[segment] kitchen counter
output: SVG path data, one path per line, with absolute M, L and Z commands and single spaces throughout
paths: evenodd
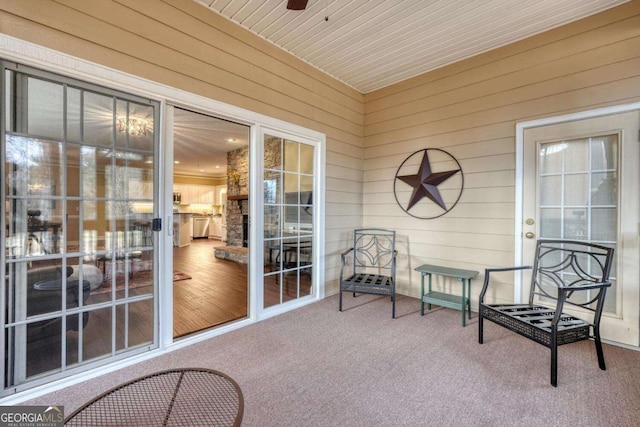
M 192 228 L 192 213 L 173 213 L 174 231 L 174 246 L 181 247 L 186 246 L 190 244 L 191 237 L 190 236 Z

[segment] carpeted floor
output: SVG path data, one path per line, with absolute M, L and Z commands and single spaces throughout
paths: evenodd
M 25 403 L 43 405 L 64 405 L 66 414 L 94 396 L 132 378 L 168 368 L 197 366 L 219 370 L 233 377 L 242 389 L 245 399 L 244 426 L 528 426 L 534 425 L 567 426 L 637 426 L 640 418 L 640 352 L 607 345 L 604 349 L 608 371 L 598 369 L 592 341 L 562 346 L 559 351 L 559 388 L 549 385 L 549 350 L 488 322 L 485 328 L 485 345 L 477 344 L 477 314 L 464 329 L 458 311 L 437 308 L 423 317 L 419 316 L 419 300 L 399 296 L 397 304 L 398 319 L 392 320 L 389 300 L 385 297 L 362 296 L 355 299 L 347 296 L 344 313 L 337 312 L 337 296 L 319 302 L 224 335 L 51 394 Z

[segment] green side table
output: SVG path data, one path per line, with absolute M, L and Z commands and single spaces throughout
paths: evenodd
M 432 304 L 462 311 L 462 327 L 466 326 L 465 312 L 468 308 L 468 317 L 471 319 L 470 295 L 471 291 L 471 279 L 478 275 L 477 271 L 468 270 L 445 267 L 427 264 L 424 264 L 414 269 L 421 273 L 421 315 L 424 315 L 424 304 L 427 303 L 429 311 Z M 432 292 L 432 276 L 434 274 L 442 276 L 455 278 L 462 283 L 462 296 L 453 295 L 440 292 Z M 428 276 L 428 290 L 425 295 L 425 284 L 424 282 L 425 276 Z

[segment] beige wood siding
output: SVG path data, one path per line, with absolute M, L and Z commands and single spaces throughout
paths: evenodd
M 57 0 L 7 0 L 0 3 L 0 31 L 8 35 L 151 80 L 325 133 L 327 137 L 326 252 L 328 256 L 326 278 L 328 282 L 335 282 L 337 272 L 334 259 L 349 232 L 362 221 L 363 95 L 194 2 L 190 0 Z
M 363 225 L 395 228 L 399 235 L 398 287 L 401 293 L 418 297 L 421 277 L 412 269 L 424 263 L 432 263 L 482 271 L 488 267 L 512 265 L 514 261 L 515 173 L 515 127 L 517 122 L 640 100 L 640 2 L 635 1 L 594 16 L 365 95 L 365 140 Z M 394 176 L 399 165 L 407 156 L 417 150 L 431 147 L 446 149 L 459 160 L 465 175 L 465 190 L 459 203 L 448 215 L 432 220 L 419 220 L 406 215 L 397 205 L 392 193 Z M 513 299 L 513 287 L 504 283 L 497 298 L 508 301 Z M 473 284 L 473 308 L 477 307 L 477 298 L 483 278 L 479 277 Z

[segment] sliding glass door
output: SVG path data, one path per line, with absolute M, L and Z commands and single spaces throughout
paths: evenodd
M 63 376 L 88 364 L 103 363 L 157 346 L 155 240 L 151 222 L 157 210 L 157 189 L 158 103 L 11 63 L 2 63 L 2 151 L 4 161 L 2 165 L 4 213 L 2 217 L 2 305 L 2 349 L 5 365 L 2 371 L 4 394 Z
M 317 229 L 314 199 L 314 190 L 316 186 L 316 147 L 313 143 L 300 140 L 285 135 L 279 136 L 275 131 L 263 134 L 263 166 L 264 170 L 263 187 L 264 192 L 263 207 L 263 229 L 264 233 L 263 250 L 264 269 L 263 286 L 263 308 L 273 307 L 314 295 L 314 250 L 316 246 Z

